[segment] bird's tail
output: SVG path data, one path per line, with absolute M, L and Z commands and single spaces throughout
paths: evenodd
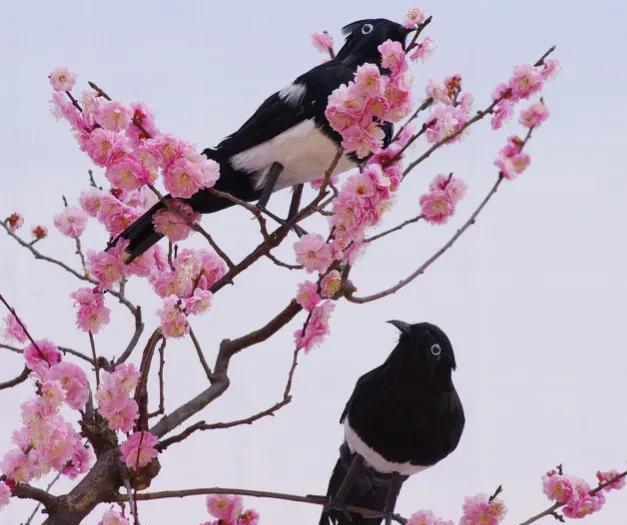
M 134 222 L 130 225 L 113 241 L 112 246 L 116 244 L 121 239 L 127 239 L 129 243 L 125 250 L 129 257 L 124 260 L 129 263 L 141 255 L 160 240 L 164 235 L 157 232 L 154 227 L 153 220 L 155 214 L 166 207 L 164 203 L 159 201 Z
M 390 475 L 383 475 L 366 466 L 346 498 L 345 504 L 363 508 L 383 513 L 387 500 L 391 479 Z M 323 511 L 318 525 L 379 525 L 383 518 L 368 518 L 356 513 L 350 513 L 350 519 L 342 511 L 334 509 L 327 512 Z M 349 469 L 354 453 L 351 452 L 345 442 L 340 448 L 340 456 L 333 471 L 328 488 L 327 495 L 332 496 L 337 493 Z

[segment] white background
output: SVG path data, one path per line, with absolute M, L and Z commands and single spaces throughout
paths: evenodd
M 332 337 L 302 359 L 296 374 L 292 403 L 276 415 L 248 427 L 197 434 L 161 457 L 162 472 L 151 489 L 215 486 L 256 488 L 304 494 L 323 493 L 343 435 L 337 420 L 358 376 L 382 362 L 398 336 L 386 320 L 431 321 L 441 326 L 452 339 L 459 366 L 454 378 L 467 412 L 467 426 L 458 449 L 439 465 L 408 480 L 396 508 L 404 515 L 425 507 L 457 522 L 464 496 L 491 492 L 501 483 L 509 510 L 506 522 L 516 524 L 549 505 L 541 491 L 540 475 L 558 463 L 593 482 L 596 469 L 625 468 L 625 278 L 625 121 L 625 3 L 618 1 L 581 2 L 495 1 L 456 2 L 440 0 L 422 4 L 435 18 L 429 30 L 439 48 L 429 63 L 414 66 L 419 98 L 429 78 L 459 72 L 481 108 L 496 84 L 509 78 L 513 64 L 533 62 L 554 42 L 564 69 L 544 92 L 552 116 L 528 145 L 533 164 L 516 182 L 506 182 L 475 225 L 449 253 L 416 282 L 391 298 L 362 306 L 340 302 L 332 319 Z M 38 247 L 77 266 L 71 241 L 55 232 L 51 217 L 62 208 L 61 193 L 74 203 L 87 181 L 88 158 L 78 150 L 65 123 L 56 123 L 48 111 L 48 72 L 61 63 L 79 73 L 79 86 L 92 79 L 121 101 L 144 100 L 155 110 L 159 127 L 207 147 L 238 127 L 265 97 L 322 60 L 309 43 L 309 33 L 327 28 L 340 43 L 340 27 L 356 19 L 371 17 L 401 19 L 409 5 L 399 1 L 324 1 L 288 2 L 16 2 L 4 5 L 0 27 L 1 166 L 0 216 L 19 209 L 27 225 L 48 224 L 52 234 Z M 363 294 L 377 291 L 409 273 L 447 239 L 482 198 L 496 176 L 492 160 L 516 122 L 497 134 L 483 121 L 461 145 L 440 150 L 405 182 L 387 226 L 417 214 L 417 198 L 436 173 L 453 171 L 467 181 L 470 189 L 453 220 L 443 228 L 417 225 L 372 248 L 357 266 L 353 279 Z M 36 336 L 87 351 L 87 336 L 76 331 L 69 293 L 79 285 L 70 276 L 36 260 L 0 234 L 0 286 Z M 220 338 L 235 337 L 261 325 L 288 302 L 303 275 L 261 263 L 216 296 L 212 311 L 192 323 L 212 363 Z M 232 361 L 230 390 L 200 416 L 210 422 L 248 416 L 279 400 L 292 352 L 292 333 L 303 320 L 299 317 L 270 342 L 246 350 Z M 171 410 L 206 386 L 188 339 L 167 345 L 167 408 Z M 204 218 L 203 224 L 237 260 L 256 239 L 256 226 L 241 209 Z M 202 497 L 140 504 L 142 524 L 195 524 L 208 519 Z M 247 498 L 261 513 L 264 524 L 317 523 L 319 507 Z M 0 394 L 0 451 L 10 448 L 9 433 L 19 425 L 19 405 L 33 390 L 25 384 Z M 132 319 L 112 302 L 112 325 L 96 338 L 99 353 L 118 356 L 131 333 Z M 603 512 L 586 520 L 590 525 L 622 522 L 627 511 L 626 494 L 612 493 Z M 144 305 L 148 330 L 154 328 L 158 303 L 145 284 L 133 281 L 129 288 L 132 299 Z M 0 514 L 0 524 L 24 522 L 33 505 L 17 501 Z M 1 354 L 0 381 L 15 376 L 22 368 L 19 356 Z M 105 236 L 94 223 L 84 237 L 89 248 L 102 248 Z M 270 207 L 285 211 L 289 193 L 275 194 Z M 324 231 L 324 221 L 312 221 L 306 227 Z M 85 523 L 96 524 L 103 511 L 101 507 Z M 411 152 L 416 157 L 426 146 L 422 142 Z M 290 259 L 290 242 L 279 253 Z M 71 487 L 60 483 L 57 494 Z

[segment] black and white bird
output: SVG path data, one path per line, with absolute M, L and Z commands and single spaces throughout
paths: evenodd
M 267 98 L 250 118 L 238 130 L 218 144 L 216 148 L 205 149 L 203 154 L 219 163 L 221 176 L 215 185 L 216 189 L 247 201 L 259 200 L 259 206 L 270 215 L 265 206 L 272 192 L 291 186 L 298 187 L 290 209 L 293 214 L 297 210 L 302 184 L 322 177 L 335 156 L 342 137 L 330 127 L 325 115 L 329 95 L 339 86 L 352 80 L 357 67 L 368 62 L 380 65 L 379 45 L 388 39 L 404 43 L 410 31 L 399 24 L 385 19 L 369 19 L 355 22 L 343 27 L 343 33 L 347 36 L 345 43 L 334 58 L 306 72 L 289 85 Z M 158 241 L 163 236 L 154 230 L 152 218 L 165 205 L 159 202 L 122 233 L 121 237 L 129 240 L 129 261 L 140 255 Z M 185 201 L 198 213 L 212 213 L 231 206 L 231 201 L 217 196 L 206 190 L 201 190 Z M 343 172 L 353 167 L 356 159 L 350 155 L 343 155 L 333 173 Z M 392 138 L 392 123 L 381 123 L 386 135 L 386 144 Z
M 383 517 L 390 523 L 401 485 L 408 477 L 437 463 L 457 448 L 464 427 L 465 419 L 462 405 L 452 381 L 452 372 L 456 367 L 453 349 L 447 336 L 439 327 L 428 323 L 408 324 L 401 321 L 389 321 L 401 331 L 398 343 L 385 362 L 359 379 L 340 419 L 344 426 L 344 441 L 340 449 L 340 456 L 332 473 L 327 493 L 329 500 L 322 513 L 319 525 L 378 525 Z M 366 517 L 346 510 L 347 504 L 379 512 L 378 517 Z

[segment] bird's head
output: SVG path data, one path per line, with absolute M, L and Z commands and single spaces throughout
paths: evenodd
M 341 31 L 346 37 L 345 45 L 338 52 L 336 59 L 351 67 L 356 67 L 365 63 L 379 63 L 381 57 L 377 47 L 387 40 L 398 41 L 405 47 L 405 41 L 408 34 L 412 31 L 395 22 L 385 19 L 367 19 L 354 22 L 345 26 Z
M 414 376 L 421 380 L 425 380 L 446 387 L 451 384 L 451 371 L 457 367 L 452 346 L 447 336 L 439 327 L 426 322 L 414 324 L 406 323 L 402 321 L 394 320 L 388 322 L 398 328 L 401 333 L 398 344 L 390 358 L 394 360 L 403 374 Z

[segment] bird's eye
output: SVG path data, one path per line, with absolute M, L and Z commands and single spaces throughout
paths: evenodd
M 367 23 L 363 25 L 361 29 L 362 34 L 366 35 L 372 32 L 373 28 L 373 25 L 368 23 Z
M 442 350 L 441 349 L 440 345 L 436 343 L 431 346 L 430 350 L 433 356 L 437 356 L 436 357 L 440 355 Z

